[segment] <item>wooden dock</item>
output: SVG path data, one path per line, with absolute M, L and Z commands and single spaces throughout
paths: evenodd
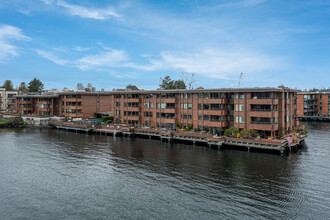
M 173 132 L 154 129 L 125 128 L 119 127 L 109 126 L 77 125 L 72 123 L 60 122 L 55 122 L 50 125 L 55 128 L 69 131 L 91 133 L 108 136 L 109 135 L 116 137 L 118 136 L 131 137 L 147 137 L 150 139 L 156 139 L 169 142 L 182 142 L 191 144 L 195 146 L 196 144 L 201 145 L 205 145 L 209 147 L 217 147 L 219 150 L 226 146 L 230 146 L 232 148 L 238 147 L 247 149 L 247 151 L 254 149 L 274 151 L 280 152 L 282 154 L 285 152 L 290 152 L 298 150 L 298 146 L 302 145 L 307 136 L 301 135 L 297 142 L 289 143 L 288 139 L 274 140 L 262 139 L 258 140 L 254 139 L 248 139 L 228 137 L 217 137 L 209 135 L 205 133 L 189 132 L 181 131 Z
M 301 121 L 330 121 L 330 116 L 298 116 L 298 119 Z

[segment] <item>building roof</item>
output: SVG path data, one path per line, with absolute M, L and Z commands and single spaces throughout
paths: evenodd
M 17 95 L 16 97 L 20 98 L 21 97 L 36 97 L 36 98 L 40 97 L 40 98 L 44 97 L 55 98 L 60 96 L 58 95 L 100 95 L 123 94 L 156 94 L 167 93 L 165 94 L 172 93 L 196 93 L 219 92 L 225 93 L 240 92 L 284 92 L 282 91 L 289 92 L 299 92 L 300 90 L 291 89 L 287 87 L 281 86 L 277 88 L 273 87 L 265 87 L 243 88 L 230 88 L 208 89 L 193 89 L 189 90 L 185 89 L 163 90 L 134 90 L 112 91 L 106 91 L 100 92 L 102 91 L 94 92 L 82 92 L 78 91 L 72 92 L 60 92 L 56 95 L 37 95 L 33 94 Z
M 321 94 L 330 94 L 330 92 L 319 92 L 321 91 L 316 92 L 304 91 L 303 92 L 299 92 L 296 94 L 301 95 L 307 95 L 316 94 L 314 95 Z

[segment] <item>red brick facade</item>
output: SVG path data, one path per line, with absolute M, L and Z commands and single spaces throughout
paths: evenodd
M 324 92 L 303 92 L 297 94 L 297 116 L 330 116 L 329 112 L 330 106 L 329 97 L 329 93 Z
M 280 129 L 291 130 L 297 125 L 296 114 L 297 113 L 296 106 L 300 106 L 296 99 L 296 91 L 283 87 L 278 88 L 225 89 L 168 90 L 140 91 L 89 92 L 65 92 L 61 93 L 55 97 L 51 95 L 47 103 L 39 97 L 26 95 L 21 96 L 17 96 L 17 108 L 19 113 L 24 114 L 40 114 L 41 110 L 34 107 L 50 103 L 52 108 L 48 111 L 50 115 L 56 115 L 64 117 L 67 119 L 78 118 L 87 119 L 98 115 L 107 114 L 113 116 L 115 123 L 135 124 L 135 125 L 174 129 L 175 125 L 182 127 L 192 124 L 195 129 L 202 130 L 207 130 L 216 133 L 225 128 L 234 127 L 242 129 L 255 129 L 263 132 L 269 136 L 273 136 L 277 135 Z

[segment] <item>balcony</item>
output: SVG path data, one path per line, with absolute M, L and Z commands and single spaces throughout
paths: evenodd
M 210 121 L 206 123 L 204 123 L 204 124 L 211 127 L 228 127 L 228 121 L 217 121 L 219 122 L 215 121 Z
M 272 124 L 279 124 L 274 122 L 268 121 L 250 121 L 251 124 L 263 124 L 267 125 Z
M 69 102 L 81 102 L 84 100 L 81 98 L 65 98 L 63 99 L 62 100 L 62 101 Z
M 276 98 L 260 98 L 254 99 L 256 98 L 252 98 L 248 100 L 248 104 L 254 105 L 252 104 L 259 105 L 278 105 L 278 99 Z
M 249 116 L 252 117 L 260 117 L 269 118 L 278 117 L 278 111 L 271 110 L 269 111 L 258 111 L 250 110 L 248 113 Z
M 251 123 L 249 124 L 248 125 L 248 129 L 252 129 L 261 130 L 271 131 L 278 130 L 278 124 L 271 124 L 273 123 L 267 124 Z

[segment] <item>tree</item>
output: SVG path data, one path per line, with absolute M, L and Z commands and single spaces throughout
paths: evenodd
M 139 90 L 137 86 L 130 84 L 129 83 L 126 87 L 127 90 Z
M 20 87 L 19 85 L 18 91 L 20 91 L 24 93 L 27 93 L 28 91 L 28 89 L 25 82 L 21 82 Z
M 180 75 L 181 80 L 183 81 L 185 85 L 188 85 L 188 89 L 193 89 L 193 84 L 195 81 L 195 73 L 181 72 Z
M 174 82 L 174 88 L 172 89 L 186 89 L 186 85 L 183 80 L 177 80 L 175 81 Z
M 81 83 L 77 83 L 77 87 L 76 85 L 77 90 L 84 90 L 84 85 Z
M 171 80 L 170 76 L 166 76 L 162 81 L 162 84 L 160 84 L 160 88 L 167 90 L 170 89 L 186 89 L 186 86 L 183 80 Z
M 38 79 L 35 78 L 29 82 L 28 86 L 29 92 L 34 92 L 38 93 L 42 92 L 42 91 L 44 88 L 44 86 L 42 82 Z
M 13 85 L 11 81 L 12 80 L 6 80 L 3 85 L 2 87 L 6 89 L 6 91 L 13 91 L 14 90 Z
M 86 89 L 85 87 L 85 91 L 88 92 L 95 92 L 96 90 L 96 88 L 91 85 L 93 84 L 89 83 L 88 84 Z

